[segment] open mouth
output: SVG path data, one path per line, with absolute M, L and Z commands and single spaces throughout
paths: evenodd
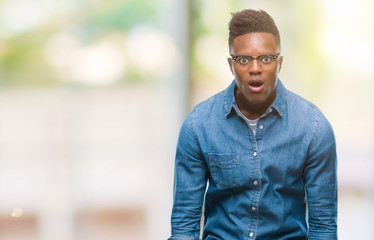
M 264 85 L 261 81 L 253 81 L 249 83 L 249 87 L 251 91 L 257 93 L 261 91 L 263 89 Z
M 253 82 L 249 84 L 250 86 L 255 87 L 259 87 L 263 85 L 263 83 L 259 82 Z

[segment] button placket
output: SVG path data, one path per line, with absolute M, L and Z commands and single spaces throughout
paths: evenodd
M 261 179 L 260 166 L 259 153 L 258 142 L 261 138 L 262 134 L 262 131 L 257 131 L 255 138 L 250 140 L 253 144 L 251 150 L 251 163 L 252 167 L 251 172 L 252 179 L 251 181 L 252 185 L 252 189 L 248 209 L 250 217 L 249 220 L 250 220 L 249 227 L 246 233 L 247 238 L 251 239 L 255 239 L 258 228 L 258 208 L 261 188 L 260 179 Z M 261 123 L 261 118 L 256 128 L 262 130 L 263 126 Z

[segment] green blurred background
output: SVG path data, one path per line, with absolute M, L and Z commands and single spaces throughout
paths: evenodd
M 369 0 L 326 1 L 226 0 L 207 1 L 199 0 L 77 0 L 0 0 L 0 240 L 76 240 L 127 239 L 131 240 L 166 239 L 170 233 L 170 215 L 172 203 L 173 170 L 175 147 L 181 122 L 194 105 L 226 87 L 233 79 L 227 63 L 228 51 L 228 23 L 232 13 L 245 8 L 263 9 L 272 15 L 280 31 L 284 60 L 280 78 L 286 86 L 319 106 L 332 124 L 336 133 L 339 162 L 339 239 L 371 239 L 373 234 L 374 212 L 374 181 L 372 173 L 374 169 L 374 65 L 372 59 L 374 52 L 374 2 Z

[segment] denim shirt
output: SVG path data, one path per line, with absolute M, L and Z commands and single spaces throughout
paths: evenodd
M 246 123 L 236 104 L 234 95 L 235 81 L 225 90 L 208 99 L 195 107 L 188 116 L 181 127 L 175 159 L 174 200 L 171 220 L 172 226 L 172 234 L 169 240 L 194 240 L 200 237 L 200 220 L 204 209 L 204 218 L 203 239 L 244 240 L 258 239 L 262 240 L 311 239 L 337 240 L 337 162 L 335 138 L 332 127 L 318 108 L 299 96 L 286 89 L 279 79 L 276 90 L 276 99 L 263 116 L 259 119 L 255 136 Z

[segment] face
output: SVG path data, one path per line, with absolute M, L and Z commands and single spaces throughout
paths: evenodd
M 230 68 L 235 78 L 237 88 L 235 92 L 236 101 L 240 109 L 249 112 L 254 112 L 258 111 L 264 113 L 273 102 L 275 98 L 276 94 L 275 90 L 277 82 L 278 74 L 281 68 L 283 57 L 279 57 L 270 67 L 268 66 L 262 68 L 257 59 L 253 61 L 249 68 L 245 69 L 232 59 L 228 57 Z M 242 55 L 257 56 L 269 54 L 276 54 L 280 53 L 280 48 L 273 35 L 269 33 L 249 33 L 235 38 L 230 49 L 230 55 L 235 56 Z

